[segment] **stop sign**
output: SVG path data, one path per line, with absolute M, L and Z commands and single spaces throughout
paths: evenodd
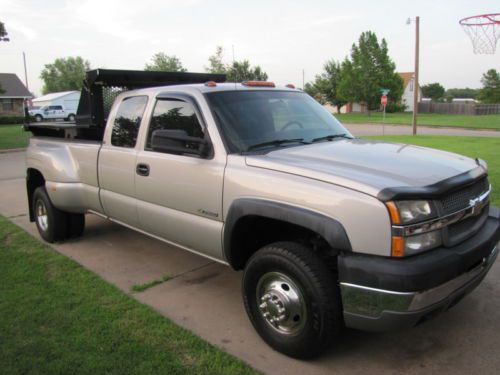
M 388 99 L 387 95 L 382 95 L 381 98 L 381 104 L 384 106 L 386 106 L 388 101 Z

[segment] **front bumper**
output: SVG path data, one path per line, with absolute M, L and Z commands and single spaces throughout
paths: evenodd
M 489 271 L 499 252 L 497 245 L 500 235 L 500 210 L 492 207 L 487 220 L 480 231 L 473 237 L 452 248 L 439 248 L 424 254 L 405 259 L 397 259 L 348 254 L 339 257 L 339 274 L 345 324 L 349 327 L 370 331 L 384 331 L 414 326 L 431 317 L 450 308 L 478 285 Z

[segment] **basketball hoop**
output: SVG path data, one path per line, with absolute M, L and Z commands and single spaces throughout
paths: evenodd
M 487 14 L 468 17 L 460 20 L 459 23 L 470 38 L 473 45 L 473 50 L 475 54 L 494 54 L 496 49 L 497 42 L 500 37 L 500 13 L 493 14 Z

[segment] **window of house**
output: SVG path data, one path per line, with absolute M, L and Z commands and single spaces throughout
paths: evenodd
M 131 148 L 135 147 L 141 121 L 147 102 L 147 96 L 137 96 L 135 97 L 130 97 L 126 98 L 121 102 L 115 117 L 111 138 L 111 144 L 115 146 Z
M 158 100 L 155 107 L 148 131 L 145 149 L 151 150 L 152 133 L 156 130 L 180 130 L 185 132 L 189 136 L 203 138 L 204 134 L 201 126 L 199 122 L 192 104 L 179 100 L 170 99 L 166 100 Z
M 413 78 L 412 80 L 410 80 L 409 85 L 409 89 L 412 93 L 414 84 Z
M 3 111 L 13 111 L 14 109 L 14 104 L 12 99 L 2 99 L 2 107 Z

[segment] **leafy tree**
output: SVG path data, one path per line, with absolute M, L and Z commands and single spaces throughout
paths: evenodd
M 74 90 L 81 90 L 86 71 L 90 70 L 90 63 L 79 56 L 75 57 L 61 58 L 56 59 L 53 63 L 45 65 L 40 76 L 44 83 L 42 91 L 44 93 Z
M 5 37 L 7 37 L 8 34 L 5 27 L 4 23 L 0 21 L 0 40 Z
M 440 84 L 436 82 L 435 83 L 431 83 L 426 85 L 421 86 L 423 97 L 430 98 L 433 100 L 438 101 L 442 99 L 444 97 L 445 91 L 444 87 Z
M 469 98 L 474 99 L 477 97 L 478 93 L 479 90 L 470 88 L 453 88 L 446 90 L 445 97 L 448 102 L 451 102 L 453 98 Z
M 483 88 L 479 92 L 478 98 L 481 102 L 486 103 L 500 103 L 500 73 L 494 69 L 490 69 L 482 75 L 481 83 L 483 84 Z
M 327 103 L 327 101 L 324 95 L 320 91 L 317 83 L 317 79 L 312 83 L 309 82 L 305 84 L 304 88 L 304 92 L 305 92 L 312 97 L 321 104 L 323 105 Z
M 154 54 L 151 59 L 151 63 L 145 65 L 145 71 L 159 71 L 180 72 L 186 72 L 187 70 L 183 66 L 179 58 L 174 55 L 170 56 L 162 52 Z
M 206 71 L 210 73 L 226 73 L 227 69 L 225 63 L 224 65 L 223 60 L 224 50 L 222 46 L 217 46 L 216 48 L 216 52 L 208 58 L 209 62 L 209 66 L 205 68 Z
M 389 89 L 388 99 L 396 102 L 400 101 L 403 90 L 403 82 L 401 77 L 395 71 L 395 65 L 388 55 L 388 49 L 386 40 L 384 38 L 379 44 L 376 34 L 370 31 L 362 32 L 357 45 L 353 43 L 350 59 L 346 58 L 341 66 L 342 75 L 338 87 L 338 95 L 346 100 L 353 102 L 358 102 L 366 104 L 369 110 L 380 108 L 380 101 L 381 89 Z
M 342 73 L 341 64 L 333 60 L 330 60 L 325 63 L 324 68 L 324 72 L 320 75 L 316 76 L 314 84 L 317 90 L 325 100 L 327 102 L 337 107 L 337 109 L 340 113 L 340 108 L 348 102 L 339 94 L 338 89 L 339 83 L 342 77 Z
M 248 60 L 241 61 L 235 61 L 227 67 L 226 75 L 227 73 L 227 82 L 241 82 L 247 80 L 255 80 L 266 81 L 268 78 L 267 72 L 266 74 L 259 65 L 252 68 Z

